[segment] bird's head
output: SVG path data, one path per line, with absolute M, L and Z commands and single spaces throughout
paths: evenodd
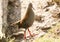
M 29 7 L 33 7 L 31 2 L 30 4 L 29 2 Z
M 33 5 L 34 4 L 30 3 L 29 2 L 28 9 L 34 9 L 33 6 Z

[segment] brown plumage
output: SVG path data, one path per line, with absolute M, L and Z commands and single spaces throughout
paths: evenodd
M 26 29 L 32 25 L 34 21 L 34 13 L 32 9 L 32 3 L 29 4 L 25 17 L 23 17 L 25 18 L 21 20 L 19 24 L 21 25 L 19 27 L 21 28 L 22 27 Z
M 21 28 L 28 29 L 28 31 L 30 35 L 31 37 L 32 35 L 30 31 L 29 28 L 33 23 L 34 21 L 35 16 L 34 18 L 34 13 L 32 9 L 32 3 L 30 3 L 27 10 L 25 17 L 18 23 L 20 29 Z M 24 37 L 26 40 L 26 29 L 24 33 Z

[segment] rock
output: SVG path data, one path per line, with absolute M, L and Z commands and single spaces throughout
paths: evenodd
M 21 10 L 20 1 L 18 0 L 19 1 L 15 0 L 13 2 L 11 1 L 8 2 L 8 10 L 7 21 L 10 25 L 13 24 L 14 24 L 18 23 L 21 18 Z

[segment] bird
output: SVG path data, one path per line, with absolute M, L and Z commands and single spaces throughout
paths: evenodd
M 30 35 L 31 36 L 32 36 L 31 31 L 30 33 L 29 27 L 33 25 L 34 20 L 35 16 L 33 11 L 32 8 L 33 8 L 32 3 L 29 3 L 27 11 L 25 16 L 22 20 L 21 19 L 19 23 L 17 23 L 19 26 L 19 28 L 24 28 L 25 29 L 24 33 L 24 37 L 26 40 L 26 31 L 28 28 L 28 31 Z

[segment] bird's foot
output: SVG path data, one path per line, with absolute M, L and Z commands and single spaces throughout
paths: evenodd
M 26 39 L 29 38 L 31 38 L 39 34 L 33 34 L 28 36 L 27 35 Z

